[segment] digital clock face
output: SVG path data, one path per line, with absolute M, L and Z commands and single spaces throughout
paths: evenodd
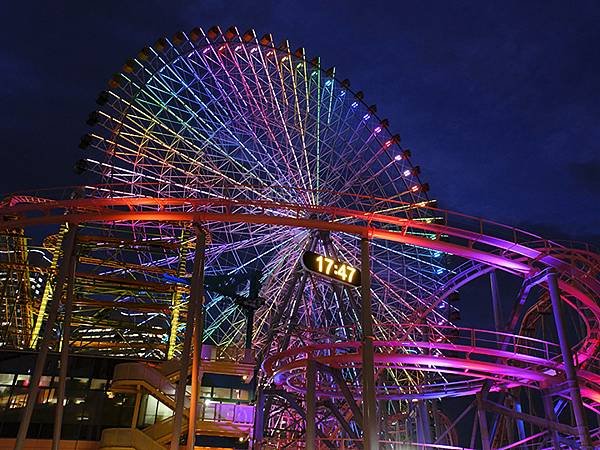
M 360 270 L 344 262 L 338 261 L 329 257 L 310 251 L 305 251 L 302 256 L 302 263 L 304 268 L 311 272 L 340 282 L 358 288 L 361 284 L 361 275 Z

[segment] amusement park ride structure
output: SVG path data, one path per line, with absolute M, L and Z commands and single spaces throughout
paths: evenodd
M 37 350 L 15 448 L 24 448 L 49 353 L 60 354 L 52 448 L 59 447 L 70 356 L 92 354 L 124 360 L 115 367 L 110 390 L 132 395 L 136 402 L 130 428 L 105 428 L 99 449 L 151 449 L 202 446 L 201 435 L 236 437 L 242 446 L 260 449 L 333 448 L 505 449 L 596 448 L 600 445 L 600 366 L 598 362 L 600 313 L 600 255 L 587 245 L 558 243 L 515 228 L 437 208 L 401 140 L 350 85 L 300 50 L 292 51 L 286 41 L 276 46 L 271 36 L 215 27 L 163 38 L 128 62 L 98 98 L 98 109 L 87 119 L 92 128 L 79 145 L 86 153 L 76 168 L 93 181 L 76 188 L 7 196 L 1 205 L 3 348 Z M 459 289 L 482 277 L 489 277 L 492 330 L 459 326 Z M 200 397 L 206 373 L 239 378 L 250 386 L 248 402 L 214 403 Z M 153 397 L 170 411 L 169 416 L 145 428 L 138 425 L 144 398 Z M 511 311 L 502 311 L 498 271 L 522 282 Z M 40 231 L 55 230 L 36 245 Z

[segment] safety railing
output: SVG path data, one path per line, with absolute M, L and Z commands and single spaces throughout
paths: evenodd
M 170 396 L 174 396 L 176 392 L 176 386 L 167 379 L 161 372 L 154 368 L 142 363 L 121 363 L 116 366 L 114 370 L 113 383 L 128 380 L 145 381 L 146 383 L 160 391 L 166 395 Z
M 254 350 L 235 346 L 217 346 L 204 344 L 202 347 L 201 359 L 209 361 L 230 361 L 240 363 L 253 363 L 255 357 Z
M 204 400 L 199 404 L 198 413 L 198 420 L 214 422 L 229 422 L 237 424 L 241 424 L 252 425 L 254 418 L 254 411 L 255 409 L 253 405 L 230 403 L 215 402 L 210 400 Z
M 525 355 L 543 360 L 550 361 L 560 356 L 560 346 L 556 343 L 551 342 L 532 337 L 475 328 L 459 327 L 448 325 L 380 323 L 374 325 L 375 340 L 391 344 L 402 343 L 403 348 L 414 347 L 433 349 L 437 347 L 448 349 L 452 346 L 495 350 L 504 354 Z M 358 341 L 363 337 L 358 324 L 353 326 L 322 328 L 309 328 L 297 331 L 297 337 L 308 336 L 313 344 L 342 343 L 348 341 Z M 298 339 L 298 345 L 305 348 L 312 348 L 305 345 L 306 340 Z M 324 349 L 314 351 L 318 354 L 325 354 L 330 350 Z M 296 353 L 293 349 L 294 343 L 293 338 L 289 350 Z
M 224 403 L 204 400 L 199 402 L 197 412 L 197 427 L 200 428 L 203 422 L 211 422 L 220 423 L 226 426 L 232 425 L 240 427 L 249 427 L 253 425 L 254 421 L 254 405 Z M 144 429 L 143 432 L 152 439 L 158 440 L 172 433 L 173 427 L 174 416 L 171 416 Z M 184 429 L 187 429 L 187 420 L 183 424 Z
M 166 402 L 169 407 L 174 407 L 175 402 L 176 386 L 163 374 L 158 370 L 148 365 L 141 363 L 121 363 L 116 366 L 114 370 L 114 374 L 112 382 L 112 386 L 123 384 L 128 384 L 134 382 L 143 382 L 148 386 L 155 390 L 154 392 L 161 401 Z M 189 396 L 184 397 L 184 407 L 189 408 Z

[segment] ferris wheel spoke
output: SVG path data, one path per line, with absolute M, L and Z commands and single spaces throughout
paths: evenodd
M 274 93 L 271 79 L 268 68 L 265 63 L 263 52 L 257 47 L 253 47 L 257 49 L 254 53 L 250 52 L 248 59 L 250 68 L 253 75 L 258 97 L 254 96 L 253 97 L 261 100 L 261 102 L 265 107 L 261 108 L 264 125 L 264 129 L 268 132 L 269 137 L 274 144 L 278 152 L 286 165 L 289 177 L 293 180 L 295 185 L 304 189 L 304 192 L 309 192 L 305 177 L 298 161 L 295 148 L 289 142 L 288 155 L 278 143 L 272 128 L 276 122 L 268 119 L 265 112 L 270 106 L 272 110 L 278 111 L 281 117 L 281 111 L 276 97 Z M 260 83 L 259 71 L 263 73 L 263 77 L 268 81 L 265 83 Z M 294 171 L 290 165 L 289 156 L 292 156 L 295 166 Z M 265 91 L 272 93 L 269 104 L 269 97 Z M 279 126 L 283 128 L 287 125 L 279 123 Z
M 246 117 L 248 115 L 240 107 L 245 105 L 239 105 L 239 101 L 243 100 L 236 85 L 233 81 L 230 71 L 226 70 L 223 60 L 218 58 L 224 73 L 229 81 L 227 88 L 229 88 L 229 92 L 234 92 L 236 95 L 227 95 L 222 83 L 214 72 L 210 71 L 211 74 L 215 83 L 225 99 L 230 99 L 226 103 L 232 103 L 235 97 L 238 101 L 238 106 L 235 112 L 231 114 L 231 116 L 243 121 L 247 131 L 254 137 L 254 141 L 265 150 L 262 140 L 258 139 Z M 243 146 L 251 159 L 265 170 L 265 174 L 267 174 L 275 184 L 277 184 L 277 180 L 263 164 L 254 154 L 251 150 Z M 279 165 L 271 165 L 275 170 L 279 172 Z M 243 74 L 241 79 L 244 80 Z M 235 66 L 239 68 L 239 64 Z M 247 87 L 247 83 L 245 83 L 245 87 Z
M 163 102 L 163 110 L 174 117 L 174 121 L 183 126 L 187 131 L 191 131 L 191 134 L 197 137 L 196 127 L 191 127 L 185 122 L 181 121 L 175 112 L 172 111 L 168 106 L 166 102 Z M 201 167 L 208 168 L 225 180 L 233 185 L 240 185 L 241 183 L 226 175 L 217 168 L 210 169 L 208 166 L 200 164 Z M 181 152 L 177 152 L 182 159 L 187 161 L 187 163 L 197 165 L 198 161 L 197 160 L 187 156 Z M 202 149 L 188 140 L 187 143 L 194 149 L 197 154 L 203 154 Z M 227 154 L 223 153 L 224 157 L 231 163 L 235 165 L 240 165 L 240 163 Z M 184 104 L 185 110 L 193 116 L 197 120 L 201 120 L 197 114 Z M 181 102 L 183 101 L 175 94 L 171 94 L 171 98 L 174 98 Z M 167 131 L 176 136 L 178 134 L 173 130 L 167 127 Z M 217 144 L 209 147 L 219 150 L 220 146 Z M 159 141 L 164 147 L 162 148 L 170 148 L 166 143 Z M 224 130 L 228 130 L 228 128 L 221 122 L 220 124 Z M 154 95 L 154 99 L 159 101 L 161 100 Z M 230 130 L 229 132 L 235 140 L 235 137 Z M 213 118 L 217 120 L 216 115 L 212 114 Z M 261 195 L 259 191 L 255 191 L 256 194 Z M 238 139 L 236 143 L 241 144 Z M 169 150 L 174 151 L 174 149 Z
M 182 160 L 189 164 L 195 163 L 195 160 L 189 158 L 184 154 L 173 149 L 171 149 L 172 153 L 179 154 Z M 161 144 L 162 148 L 169 148 L 168 144 L 160 139 L 158 133 L 153 133 L 153 142 Z M 156 161 L 157 165 L 158 166 L 164 163 L 164 157 L 158 157 L 152 158 L 150 153 L 145 154 L 152 160 Z M 214 174 L 222 178 L 227 179 L 227 176 L 214 169 L 210 169 L 207 165 L 202 165 L 202 167 L 213 171 Z M 177 133 L 163 124 L 161 128 L 174 137 Z M 135 108 L 148 117 L 150 117 L 151 111 L 144 111 L 139 108 Z M 145 136 L 148 132 L 140 130 L 137 136 Z M 121 155 L 117 154 L 117 156 L 121 158 L 125 161 L 126 154 Z M 182 170 L 182 167 L 177 167 L 178 172 Z M 134 130 L 132 126 L 127 125 L 128 128 Z M 126 149 L 126 147 L 122 146 L 119 148 Z M 228 180 L 234 184 L 234 180 Z M 131 141 L 132 144 L 137 144 L 133 141 Z M 144 105 L 141 101 L 139 105 Z M 130 152 L 135 152 L 132 148 Z M 158 176 L 153 178 L 158 179 Z M 141 124 L 138 125 L 142 128 Z

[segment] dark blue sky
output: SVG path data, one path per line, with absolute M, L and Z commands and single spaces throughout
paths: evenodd
M 366 102 L 377 105 L 380 116 L 389 118 L 391 131 L 402 135 L 404 145 L 412 149 L 414 160 L 441 206 L 539 231 L 551 237 L 566 235 L 580 239 L 599 240 L 600 212 L 600 1 L 435 2 L 419 1 L 260 1 L 203 1 L 187 2 L 106 0 L 101 2 L 12 2 L 2 7 L 0 63 L 0 142 L 3 158 L 0 167 L 0 192 L 77 183 L 72 164 L 81 157 L 77 146 L 80 136 L 86 132 L 85 119 L 94 108 L 96 95 L 127 59 L 162 35 L 172 36 L 176 31 L 219 24 L 223 29 L 236 24 L 241 32 L 254 27 L 259 35 L 270 32 L 277 42 L 288 38 L 293 48 L 304 46 L 309 57 L 320 55 L 324 66 L 336 65 L 339 78 L 350 78 L 354 90 L 364 90 Z

